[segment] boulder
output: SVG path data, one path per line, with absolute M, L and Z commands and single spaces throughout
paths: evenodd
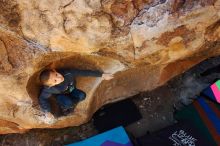
M 149 91 L 164 84 L 173 77 L 180 74 L 202 61 L 210 57 L 220 55 L 220 0 L 105 0 L 9 0 L 0 0 L 0 117 L 0 134 L 13 133 L 21 133 L 33 128 L 61 128 L 71 126 L 77 126 L 87 122 L 91 119 L 93 113 L 106 103 L 112 102 L 126 98 L 144 91 Z M 39 82 L 39 73 L 46 68 L 68 68 L 72 68 L 98 70 L 108 73 L 114 74 L 114 78 L 108 81 L 93 77 L 81 77 L 77 78 L 77 87 L 83 90 L 87 93 L 87 97 L 84 101 L 79 103 L 71 115 L 57 118 L 55 122 L 51 123 L 45 122 L 42 117 L 43 113 L 39 110 L 38 97 L 40 92 L 41 86 Z

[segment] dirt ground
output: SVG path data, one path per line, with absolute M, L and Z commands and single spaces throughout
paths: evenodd
M 181 75 L 175 78 L 170 81 L 165 85 L 154 90 L 149 92 L 143 92 L 139 94 L 132 97 L 131 98 L 139 109 L 143 117 L 141 120 L 126 127 L 126 130 L 133 135 L 137 137 L 142 135 L 148 132 L 153 132 L 172 124 L 176 122 L 173 117 L 173 113 L 175 109 L 179 109 L 184 106 L 186 106 L 192 102 L 200 92 L 204 88 L 214 81 L 216 78 L 220 78 L 220 73 L 210 73 L 205 76 L 201 76 L 201 73 L 220 64 L 220 57 L 215 57 L 217 58 L 212 58 L 203 62 Z M 37 129 L 31 130 L 24 134 L 12 134 L 4 135 L 0 136 L 0 145 L 5 146 L 58 146 L 71 143 L 77 141 L 82 140 L 97 134 L 97 132 L 94 127 L 93 128 L 92 119 L 89 123 L 82 125 L 78 127 L 72 127 L 61 129 L 55 129 L 51 130 L 47 129 Z

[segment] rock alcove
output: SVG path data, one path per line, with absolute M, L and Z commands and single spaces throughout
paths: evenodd
M 115 60 L 106 57 L 102 57 L 98 55 L 84 55 L 75 53 L 75 54 L 70 56 L 53 62 L 49 62 L 49 64 L 43 67 L 41 67 L 42 69 L 34 73 L 29 79 L 27 83 L 27 91 L 29 95 L 32 100 L 32 106 L 39 110 L 39 106 L 38 99 L 42 86 L 40 83 L 39 79 L 39 75 L 43 69 L 71 69 L 92 70 L 99 70 L 106 73 L 113 73 L 117 70 L 123 70 L 124 66 Z M 87 97 L 86 100 L 91 100 L 93 92 L 94 92 L 101 82 L 101 78 L 95 77 L 79 77 L 75 80 L 77 80 L 77 88 L 81 89 L 87 93 Z M 52 97 L 50 102 L 51 102 L 53 112 L 57 112 L 58 108 L 55 102 L 56 102 L 54 98 Z M 79 106 L 79 110 L 81 111 L 85 111 L 88 109 L 85 109 L 90 107 L 83 106 Z M 113 68 L 113 62 L 115 62 Z M 111 69 L 114 68 L 114 70 Z

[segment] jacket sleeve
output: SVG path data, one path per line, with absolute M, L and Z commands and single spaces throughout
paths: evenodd
M 52 94 L 48 92 L 43 89 L 39 97 L 39 103 L 42 111 L 45 112 L 51 112 L 51 106 L 50 108 L 49 98 Z
M 103 72 L 96 70 L 84 70 L 74 69 L 70 69 L 67 71 L 73 75 L 71 76 L 88 76 L 101 77 L 103 73 Z

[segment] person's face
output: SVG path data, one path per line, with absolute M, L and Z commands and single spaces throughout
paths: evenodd
M 51 71 L 50 74 L 49 79 L 47 83 L 49 86 L 54 86 L 58 84 L 59 84 L 64 81 L 64 77 L 59 73 L 55 71 Z

